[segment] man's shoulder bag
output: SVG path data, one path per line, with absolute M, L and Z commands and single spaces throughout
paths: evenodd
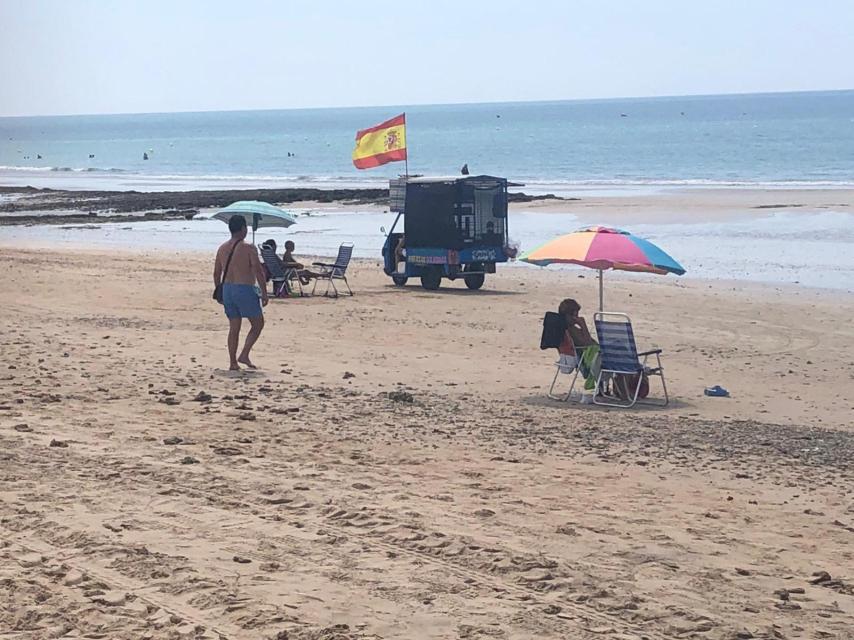
M 223 284 L 227 275 L 230 264 L 236 247 L 239 242 L 235 242 L 229 254 L 220 282 L 216 285 L 212 295 L 212 298 L 222 305 L 223 303 Z

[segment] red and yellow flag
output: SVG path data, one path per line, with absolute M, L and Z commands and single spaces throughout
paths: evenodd
M 405 114 L 402 114 L 375 126 L 358 131 L 356 135 L 356 145 L 352 154 L 353 165 L 360 170 L 379 166 L 390 162 L 407 160 L 405 125 Z

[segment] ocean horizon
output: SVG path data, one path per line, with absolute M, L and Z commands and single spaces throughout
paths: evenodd
M 379 186 L 405 170 L 402 162 L 366 171 L 355 170 L 350 160 L 355 131 L 406 111 L 410 173 L 449 175 L 467 163 L 472 172 L 502 175 L 526 184 L 526 192 L 565 194 L 580 190 L 637 188 L 708 187 L 830 188 L 854 186 L 854 90 L 836 91 L 436 105 L 66 116 L 0 117 L 0 185 L 102 190 L 168 190 L 288 187 L 346 188 Z

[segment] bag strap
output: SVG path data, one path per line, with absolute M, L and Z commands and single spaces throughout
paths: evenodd
M 233 245 L 225 266 L 220 283 L 223 284 L 227 275 L 230 264 L 235 250 L 237 245 L 241 241 L 237 241 Z

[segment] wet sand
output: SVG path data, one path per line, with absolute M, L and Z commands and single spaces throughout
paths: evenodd
M 330 190 L 293 188 L 220 191 L 111 192 L 105 191 L 72 191 L 10 187 L 0 187 L 0 225 L 92 223 L 188 219 L 200 211 L 224 206 L 236 200 L 262 200 L 290 209 L 307 210 L 388 211 L 388 189 L 346 189 Z M 716 222 L 764 215 L 783 210 L 814 212 L 827 211 L 854 212 L 854 189 L 838 188 L 816 189 L 794 188 L 695 188 L 663 188 L 657 191 L 615 189 L 608 193 L 587 189 L 559 197 L 549 194 L 510 193 L 510 211 L 571 213 L 588 222 L 627 225 L 637 222 Z
M 581 192 L 579 201 L 564 203 L 552 201 L 533 202 L 524 206 L 527 210 L 537 211 L 570 212 L 595 222 L 628 225 L 637 220 L 671 223 L 725 221 L 785 210 L 813 212 L 826 210 L 842 212 L 854 211 L 854 189 L 709 188 L 664 189 L 656 193 L 616 193 L 587 197 Z
M 590 315 L 597 291 L 590 273 L 503 270 L 476 294 L 455 284 L 437 292 L 392 287 L 374 262 L 358 262 L 351 278 L 356 297 L 272 300 L 255 358 L 261 370 L 236 374 L 225 371 L 225 320 L 210 296 L 209 257 L 193 254 L 23 251 L 6 245 L 0 254 L 4 316 L 0 352 L 0 638 L 276 638 L 280 639 L 455 638 L 711 638 L 850 638 L 854 622 L 854 383 L 854 301 L 850 296 L 810 290 L 653 278 L 608 282 L 608 304 L 632 314 L 641 347 L 661 346 L 673 403 L 666 409 L 606 410 L 546 400 L 554 354 L 538 350 L 541 315 L 564 296 L 576 296 Z M 701 392 L 710 383 L 731 389 L 731 399 L 707 398 Z

